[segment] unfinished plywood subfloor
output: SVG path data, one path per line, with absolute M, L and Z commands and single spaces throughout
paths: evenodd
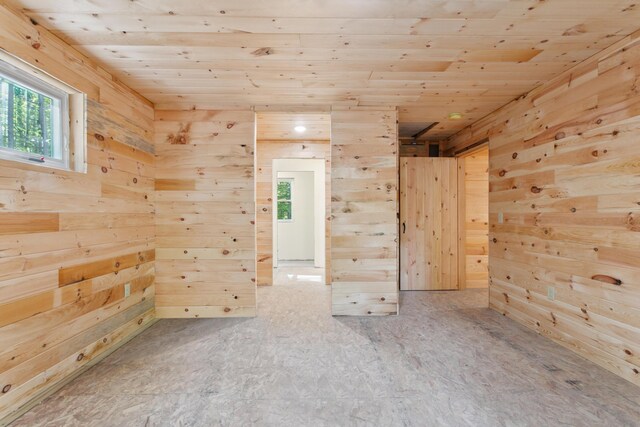
M 334 318 L 330 316 L 330 290 L 325 285 L 308 283 L 260 288 L 258 318 L 239 319 L 162 320 L 69 385 L 19 420 L 15 426 L 63 425 L 67 426 L 246 425 L 417 425 L 636 425 L 640 417 L 640 393 L 637 387 L 486 308 L 487 290 L 470 290 L 453 293 L 402 292 L 402 315 L 383 318 Z

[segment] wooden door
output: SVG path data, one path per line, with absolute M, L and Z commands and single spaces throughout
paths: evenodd
M 446 290 L 459 289 L 458 276 L 458 243 L 457 162 L 455 158 L 440 158 L 413 157 L 401 158 L 400 177 L 400 213 L 401 217 L 400 290 Z

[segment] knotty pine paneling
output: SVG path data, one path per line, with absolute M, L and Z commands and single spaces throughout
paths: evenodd
M 400 161 L 400 220 L 401 224 L 400 247 L 400 290 L 407 291 L 456 290 L 460 288 L 459 280 L 458 199 L 458 160 L 453 158 L 403 157 Z
M 290 108 L 296 112 L 288 112 L 260 111 L 256 113 L 257 131 L 256 139 L 259 141 L 302 141 L 329 142 L 331 130 L 330 114 L 322 112 L 304 112 L 302 108 Z M 303 133 L 298 133 L 294 128 L 299 125 L 303 125 L 306 129 Z
M 488 223 L 489 187 L 489 151 L 487 147 L 458 159 L 458 166 L 460 171 L 459 182 L 459 196 L 462 208 L 460 212 L 461 217 L 460 237 L 463 241 L 460 252 L 461 274 L 460 280 L 463 280 L 463 288 L 488 288 L 488 263 L 489 241 L 488 235 L 489 231 Z
M 640 77 L 640 37 L 634 36 L 624 40 L 502 109 L 461 133 L 449 142 L 449 149 L 454 150 L 488 137 L 490 146 L 490 304 L 492 308 L 522 323 L 636 384 L 640 384 L 640 171 L 640 149 L 638 143 L 640 128 L 640 97 L 636 88 Z M 555 289 L 555 299 L 547 297 L 549 288 Z M 503 215 L 504 222 L 498 222 L 499 215 Z
M 319 159 L 325 159 L 325 219 L 325 271 L 326 283 L 331 283 L 330 256 L 331 241 L 330 237 L 331 193 L 331 171 L 330 140 L 323 140 L 304 141 L 298 140 L 262 140 L 258 139 L 256 147 L 256 198 L 257 268 L 257 285 L 273 285 L 273 279 L 273 186 L 273 160 L 282 158 Z
M 213 8 L 210 0 L 99 1 L 81 0 L 3 0 L 37 20 L 117 73 L 118 77 L 162 108 L 170 108 L 229 109 L 253 106 L 305 106 L 319 108 L 330 106 L 398 106 L 401 122 L 440 122 L 427 136 L 436 142 L 445 138 L 638 29 L 640 11 L 633 0 L 478 0 L 434 1 L 398 0 L 340 0 L 304 1 L 304 7 L 291 7 L 302 3 L 289 0 L 249 1 L 217 0 Z M 450 112 L 464 112 L 464 120 L 448 120 Z
M 157 274 L 156 281 L 157 293 L 156 298 L 157 316 L 164 318 L 187 317 L 243 317 L 256 315 L 256 277 L 254 163 L 255 125 L 253 111 L 211 111 L 193 110 L 185 111 L 157 110 L 155 125 L 155 143 L 157 156 L 156 183 L 156 225 L 157 241 L 156 258 Z
M 27 18 L 0 6 L 0 47 L 87 94 L 87 173 L 69 172 L 9 161 L 0 161 L 0 344 L 0 425 L 14 418 L 25 404 L 39 397 L 74 373 L 94 363 L 152 323 L 154 319 L 154 163 L 152 143 L 153 108 L 148 102 L 118 82 L 89 60 Z
M 331 160 L 331 260 L 333 315 L 389 315 L 398 313 L 398 158 L 397 113 L 394 109 L 384 110 L 337 110 L 332 111 Z

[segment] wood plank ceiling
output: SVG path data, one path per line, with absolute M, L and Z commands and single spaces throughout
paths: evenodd
M 292 113 L 258 112 L 256 119 L 256 136 L 257 140 L 283 141 L 329 141 L 331 138 L 331 118 L 330 114 L 324 113 Z M 304 126 L 304 131 L 296 131 L 296 126 Z
M 309 106 L 325 111 L 333 105 L 399 105 L 400 122 L 440 122 L 427 136 L 432 140 L 446 137 L 639 28 L 640 9 L 635 0 L 320 0 L 216 0 L 7 0 L 10 5 L 22 11 L 101 64 L 161 108 L 180 105 L 213 108 L 260 106 Z M 449 112 L 462 112 L 465 118 L 456 121 L 447 119 Z

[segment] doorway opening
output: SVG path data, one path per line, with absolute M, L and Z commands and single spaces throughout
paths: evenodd
M 274 194 L 272 211 L 276 213 L 273 216 L 273 285 L 309 282 L 325 283 L 325 222 L 324 218 L 325 182 L 324 159 L 273 159 L 273 172 Z
M 311 285 L 330 284 L 330 161 L 330 113 L 265 113 L 256 114 L 256 224 L 257 284 L 261 286 L 282 285 Z

